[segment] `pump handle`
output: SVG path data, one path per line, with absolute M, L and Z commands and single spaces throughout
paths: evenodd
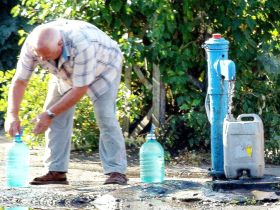
M 243 118 L 250 118 L 248 117 L 255 119 L 252 121 L 257 121 L 262 122 L 261 118 L 256 114 L 242 114 L 237 117 L 237 121 L 242 121 Z

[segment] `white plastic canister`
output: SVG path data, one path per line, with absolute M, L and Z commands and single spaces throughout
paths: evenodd
M 225 176 L 228 178 L 237 178 L 242 175 L 243 171 L 245 170 L 249 176 L 255 178 L 259 178 L 263 177 L 265 164 L 264 161 L 264 137 L 263 124 L 261 119 L 258 115 L 254 114 L 242 114 L 238 116 L 237 120 L 233 119 L 229 119 L 225 118 L 223 128 L 223 135 L 224 157 L 224 166 Z M 246 121 L 243 119 L 254 119 Z

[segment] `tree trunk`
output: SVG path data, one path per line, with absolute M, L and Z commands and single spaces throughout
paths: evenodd
M 152 80 L 153 88 L 153 107 L 152 118 L 152 122 L 156 127 L 160 127 L 165 121 L 165 89 L 164 85 L 161 80 L 159 65 L 153 64 L 153 82 Z

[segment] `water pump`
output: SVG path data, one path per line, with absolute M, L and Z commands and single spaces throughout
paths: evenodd
M 206 41 L 203 46 L 205 50 L 207 55 L 208 71 L 208 85 L 207 96 L 205 102 L 206 112 L 211 125 L 211 160 L 212 168 L 210 173 L 213 177 L 218 179 L 224 177 L 224 168 L 223 145 L 223 123 L 226 116 L 231 117 L 231 109 L 232 93 L 233 93 L 236 75 L 235 64 L 234 62 L 228 59 L 229 41 L 225 40 L 220 34 L 213 34 L 211 38 Z

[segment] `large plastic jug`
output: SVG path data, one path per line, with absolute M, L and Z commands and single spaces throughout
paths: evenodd
M 22 140 L 21 138 L 21 134 L 17 134 L 14 138 L 13 142 L 7 150 L 6 153 L 6 185 L 9 187 L 24 187 L 28 185 L 29 171 L 29 158 L 30 154 L 29 149 Z
M 258 178 L 263 177 L 265 164 L 264 159 L 264 137 L 263 124 L 261 119 L 258 115 L 254 114 L 242 114 L 238 116 L 237 120 L 225 118 L 223 128 L 223 135 L 224 157 L 224 166 L 225 176 L 228 178 L 237 178 L 243 175 L 244 171 L 246 172 L 249 177 Z M 251 120 L 245 120 L 243 119 L 253 119 Z
M 149 134 L 148 134 L 146 138 L 146 142 L 141 146 L 140 151 L 140 176 L 141 182 L 148 183 L 159 183 L 164 181 L 165 172 L 164 171 L 164 150 L 160 143 L 157 141 L 154 133 L 153 128 Z

